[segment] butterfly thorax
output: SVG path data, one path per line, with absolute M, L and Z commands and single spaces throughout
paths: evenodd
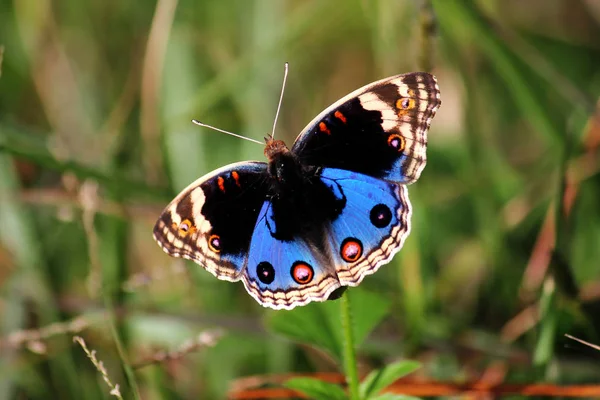
M 295 155 L 289 150 L 283 141 L 267 138 L 264 153 L 268 160 L 268 170 L 270 175 L 273 179 L 273 186 L 277 192 L 287 192 L 296 189 L 300 189 L 303 179 L 306 175 L 303 171 L 299 161 Z
M 312 231 L 317 226 L 323 226 L 317 221 L 331 220 L 335 218 L 343 207 L 326 186 L 319 180 L 319 169 L 312 166 L 304 165 L 296 155 L 288 149 L 283 141 L 268 138 L 266 144 L 264 153 L 268 160 L 268 170 L 271 180 L 271 199 L 277 227 L 277 238 L 284 240 L 291 240 L 298 235 L 311 236 L 308 231 Z M 314 236 L 318 237 L 322 236 L 321 230 L 314 232 Z

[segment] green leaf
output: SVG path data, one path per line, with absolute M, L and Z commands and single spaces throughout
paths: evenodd
M 417 370 L 421 365 L 417 362 L 408 360 L 404 360 L 386 366 L 378 370 L 372 371 L 363 381 L 360 386 L 361 398 L 369 399 L 376 395 L 388 386 L 398 379 Z
M 330 315 L 327 303 L 311 303 L 306 306 L 289 311 L 276 312 L 267 322 L 268 326 L 274 331 L 280 333 L 293 340 L 310 344 L 321 348 L 329 352 L 340 361 L 342 348 L 341 328 L 335 324 L 339 324 L 339 318 Z
M 312 378 L 293 378 L 284 383 L 285 387 L 301 392 L 309 396 L 310 398 L 319 399 L 346 400 L 348 398 L 344 390 L 338 385 Z
M 339 305 L 336 301 L 328 301 L 323 303 L 312 303 L 306 306 L 297 308 L 291 311 L 281 311 L 273 312 L 267 323 L 271 330 L 282 334 L 293 340 L 310 344 L 328 351 L 339 361 L 342 359 L 342 347 L 343 343 Z M 390 303 L 378 294 L 367 291 L 361 288 L 355 288 L 347 291 L 344 295 L 351 295 L 351 300 L 356 344 L 358 347 L 387 314 L 390 308 Z
M 359 288 L 350 290 L 348 295 L 351 295 L 352 317 L 354 325 L 354 333 L 355 343 L 357 347 L 363 343 L 369 335 L 390 311 L 391 304 L 389 300 L 376 293 Z M 335 310 L 332 310 L 339 319 L 339 308 L 336 304 Z

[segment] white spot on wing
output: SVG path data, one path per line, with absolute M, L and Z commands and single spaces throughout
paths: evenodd
M 372 92 L 368 92 L 363 94 L 358 97 L 361 104 L 364 109 L 371 111 L 380 111 L 382 114 L 382 128 L 387 132 L 391 131 L 397 126 L 398 122 L 398 118 L 394 110 L 385 102 L 380 100 L 376 94 Z
M 201 213 L 202 207 L 204 206 L 206 199 L 204 192 L 200 186 L 198 186 L 190 192 L 191 201 L 193 206 L 192 207 L 192 212 L 194 220 L 194 223 L 199 232 L 204 233 L 208 233 L 212 228 L 210 222 L 203 217 Z

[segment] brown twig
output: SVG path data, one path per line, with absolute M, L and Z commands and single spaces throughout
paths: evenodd
M 150 365 L 175 360 L 182 358 L 188 354 L 207 347 L 213 347 L 224 334 L 221 330 L 208 330 L 201 333 L 193 339 L 188 340 L 174 350 L 170 351 L 159 351 L 144 359 L 134 364 L 133 368 L 138 369 Z
M 99 294 L 102 283 L 102 271 L 99 254 L 99 241 L 97 233 L 94 226 L 95 217 L 98 206 L 98 184 L 94 181 L 87 180 L 81 186 L 79 192 L 79 201 L 83 210 L 82 219 L 83 226 L 87 237 L 88 250 L 90 262 L 90 269 L 87 280 L 88 289 L 92 297 L 96 297 Z
M 388 387 L 385 392 L 391 393 L 418 396 L 457 396 L 467 394 L 473 396 L 490 396 L 495 397 L 508 395 L 566 397 L 600 397 L 600 385 L 574 385 L 564 386 L 549 384 L 491 384 L 487 382 L 470 382 L 462 384 L 419 380 L 415 378 L 403 378 Z M 247 388 L 243 390 L 230 391 L 228 398 L 232 400 L 246 400 L 280 398 L 305 398 L 307 397 L 293 390 L 280 388 L 256 389 Z M 326 381 L 333 383 L 341 383 L 345 380 L 342 375 L 336 374 L 327 374 Z M 294 376 L 288 374 L 271 376 L 271 380 L 275 382 L 282 382 Z M 299 376 L 306 376 L 322 378 L 321 374 L 304 374 Z
M 421 71 L 431 71 L 433 67 L 433 40 L 436 30 L 436 23 L 434 11 L 430 0 L 420 0 L 420 9 L 419 13 L 420 27 L 420 33 L 419 37 L 421 42 L 419 47 L 420 51 L 418 59 L 418 66 Z
M 0 78 L 2 74 L 2 67 L 4 51 L 4 45 L 0 45 Z
M 79 316 L 69 321 L 54 323 L 38 329 L 26 330 L 21 330 L 13 332 L 4 338 L 0 338 L 0 350 L 11 349 L 16 349 L 24 346 L 37 353 L 45 353 L 45 346 L 42 341 L 61 334 L 73 334 L 81 332 L 92 324 L 91 317 Z

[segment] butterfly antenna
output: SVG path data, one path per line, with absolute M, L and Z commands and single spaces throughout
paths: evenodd
M 197 125 L 204 127 L 220 132 L 239 138 L 255 143 L 259 144 L 263 147 L 264 143 L 260 141 L 253 139 L 240 135 L 211 126 L 203 123 L 197 120 L 193 119 L 192 122 Z
M 289 65 L 287 61 L 284 65 L 284 75 L 281 92 L 279 101 L 274 121 L 271 136 L 272 140 L 273 139 L 278 118 L 281 106 L 288 74 Z

